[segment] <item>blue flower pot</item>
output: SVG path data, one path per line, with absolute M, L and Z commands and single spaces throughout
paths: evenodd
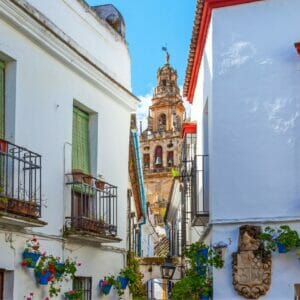
M 37 253 L 27 252 L 29 251 L 24 251 L 23 253 L 23 257 L 24 261 L 26 259 L 31 259 L 32 261 L 32 263 L 26 266 L 29 268 L 33 268 L 35 267 L 38 260 L 40 256 L 41 255 Z
M 108 295 L 110 292 L 112 285 L 106 284 L 108 285 L 103 285 L 102 282 L 103 284 L 103 280 L 100 280 L 99 285 L 100 288 L 102 293 L 106 295 Z
M 128 284 L 128 279 L 122 276 L 118 276 L 117 279 L 120 283 L 121 285 L 121 289 L 126 289 L 126 288 Z
M 44 274 L 40 273 L 36 273 L 36 276 L 38 284 L 43 285 L 47 285 L 48 283 L 48 278 L 53 275 L 52 274 L 50 271 L 46 271 Z
M 208 296 L 200 295 L 200 300 L 209 300 L 210 298 L 210 296 Z
M 281 242 L 276 242 L 278 251 L 280 253 L 287 253 L 288 252 L 284 244 L 280 243 Z
M 203 261 L 205 260 L 206 261 L 208 257 L 208 248 L 198 249 L 196 256 L 196 262 L 197 264 L 196 271 L 199 276 L 205 275 L 206 273 L 206 266 Z
M 66 264 L 62 263 L 55 263 L 55 278 L 61 278 L 62 275 L 64 271 L 64 265 Z

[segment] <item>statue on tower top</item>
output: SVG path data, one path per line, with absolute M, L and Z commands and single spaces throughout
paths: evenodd
M 169 53 L 167 49 L 167 47 L 162 47 L 162 49 L 165 53 L 166 51 L 166 61 L 168 65 L 169 63 L 170 57 Z

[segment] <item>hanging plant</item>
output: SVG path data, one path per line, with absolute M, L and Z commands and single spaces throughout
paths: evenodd
M 292 230 L 288 225 L 282 225 L 278 228 L 273 228 L 269 226 L 268 225 L 260 235 L 261 240 L 263 241 L 265 246 L 266 250 L 271 251 L 276 251 L 276 250 L 280 253 L 286 253 L 300 246 L 300 240 L 298 232 L 296 230 Z
M 63 263 L 60 257 L 55 257 L 52 255 L 47 255 L 46 252 L 41 254 L 39 249 L 40 247 L 39 243 L 35 237 L 31 239 L 26 241 L 26 246 L 25 250 L 23 254 L 23 260 L 21 265 L 25 267 L 30 267 L 34 268 L 34 273 L 38 284 L 43 285 L 47 285 L 50 281 L 49 293 L 50 297 L 58 296 L 61 290 L 61 286 L 60 283 L 64 280 L 74 279 L 77 269 L 82 264 L 68 258 Z M 30 254 L 37 254 L 38 256 L 37 260 L 31 258 Z M 68 298 L 71 299 L 78 299 L 76 298 Z
M 36 237 L 34 235 L 33 238 L 26 241 L 26 243 L 24 251 L 22 255 L 23 259 L 21 263 L 21 264 L 23 267 L 34 268 L 36 265 L 41 255 L 39 248 L 40 248 L 40 245 Z

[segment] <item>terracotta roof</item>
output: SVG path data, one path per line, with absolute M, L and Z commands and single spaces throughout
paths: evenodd
M 188 58 L 184 85 L 183 90 L 183 94 L 186 98 L 188 91 L 188 89 L 191 77 L 193 65 L 194 65 L 194 61 L 197 43 L 198 37 L 199 37 L 200 25 L 202 17 L 203 9 L 205 0 L 197 0 L 196 11 L 195 15 L 193 28 L 191 41 L 190 44 L 189 56 Z

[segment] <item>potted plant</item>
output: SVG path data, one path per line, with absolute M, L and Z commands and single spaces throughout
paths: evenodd
M 43 285 L 47 285 L 48 283 L 48 281 L 50 281 L 54 279 L 54 275 L 53 274 L 49 269 L 49 257 L 47 257 L 44 253 L 40 258 L 37 265 L 35 266 L 34 271 L 38 284 Z
M 76 183 L 85 183 L 89 185 L 92 185 L 93 177 L 91 175 L 84 173 L 82 170 L 74 169 L 72 171 L 73 182 Z
M 128 266 L 127 267 L 123 269 L 120 271 L 120 275 L 116 278 L 119 280 L 122 289 L 126 289 L 128 283 L 133 284 L 137 281 L 137 275 L 134 271 L 133 269 Z
M 104 190 L 105 184 L 104 178 L 103 178 L 100 174 L 99 179 L 96 180 L 95 183 L 97 189 Z
M 26 243 L 25 249 L 22 256 L 23 256 L 23 260 L 21 264 L 22 266 L 30 268 L 34 268 L 41 255 L 40 251 L 39 250 L 40 245 L 36 237 L 34 236 L 33 235 L 32 239 L 27 240 Z
M 100 280 L 99 285 L 100 289 L 103 294 L 108 295 L 110 292 L 112 286 L 115 285 L 116 281 L 115 276 L 111 275 L 109 276 L 105 276 L 103 280 Z
M 266 227 L 263 232 L 260 236 L 261 240 L 264 242 L 266 250 L 273 251 L 279 250 L 277 251 L 280 253 L 286 253 L 300 246 L 300 241 L 298 232 L 296 230 L 292 230 L 288 225 L 282 225 L 278 228 L 280 229 L 276 228 L 275 229 L 269 226 Z
M 82 297 L 82 293 L 83 295 L 82 291 L 76 290 L 71 290 L 69 291 L 68 291 L 64 293 L 65 299 L 76 300 L 80 300 Z

